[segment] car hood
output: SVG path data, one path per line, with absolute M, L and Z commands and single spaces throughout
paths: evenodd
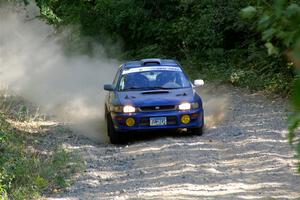
M 185 88 L 183 89 L 159 90 L 134 91 L 118 92 L 117 96 L 121 105 L 132 105 L 137 107 L 144 106 L 165 105 L 177 105 L 183 102 L 193 102 L 194 100 L 194 92 L 192 88 Z

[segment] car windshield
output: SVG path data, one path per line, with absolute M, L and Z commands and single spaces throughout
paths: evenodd
M 172 89 L 176 89 L 190 87 L 190 83 L 189 81 L 181 70 L 176 71 L 166 70 L 158 70 L 154 71 L 146 71 L 138 72 L 123 74 L 120 81 L 119 86 L 119 90 L 122 91 L 135 90 L 139 90 Z

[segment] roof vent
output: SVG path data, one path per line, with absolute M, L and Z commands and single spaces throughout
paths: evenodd
M 151 65 L 161 65 L 161 59 L 144 59 L 140 61 L 142 62 L 144 66 Z

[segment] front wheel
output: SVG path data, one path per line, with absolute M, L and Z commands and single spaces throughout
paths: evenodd
M 107 128 L 107 133 L 110 140 L 111 144 L 120 144 L 124 143 L 124 139 L 123 139 L 122 135 L 121 135 L 115 130 L 111 116 L 108 113 L 107 116 L 106 120 Z
M 204 115 L 202 118 L 202 126 L 193 128 L 189 128 L 188 131 L 190 134 L 199 136 L 203 135 L 204 127 Z
M 188 132 L 193 135 L 201 136 L 203 133 L 203 126 L 199 127 L 193 128 L 189 128 L 188 131 Z

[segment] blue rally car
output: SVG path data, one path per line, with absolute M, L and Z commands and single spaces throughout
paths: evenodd
M 109 91 L 105 103 L 105 115 L 107 130 L 111 143 L 122 143 L 124 138 L 124 133 L 131 131 L 166 129 L 181 129 L 186 128 L 191 133 L 197 135 L 201 135 L 203 130 L 204 122 L 204 115 L 201 97 L 195 92 L 194 87 L 204 85 L 203 80 L 195 80 L 192 85 L 180 64 L 176 60 L 158 59 L 142 59 L 144 60 L 127 62 L 121 65 L 112 84 L 104 85 L 104 89 Z

